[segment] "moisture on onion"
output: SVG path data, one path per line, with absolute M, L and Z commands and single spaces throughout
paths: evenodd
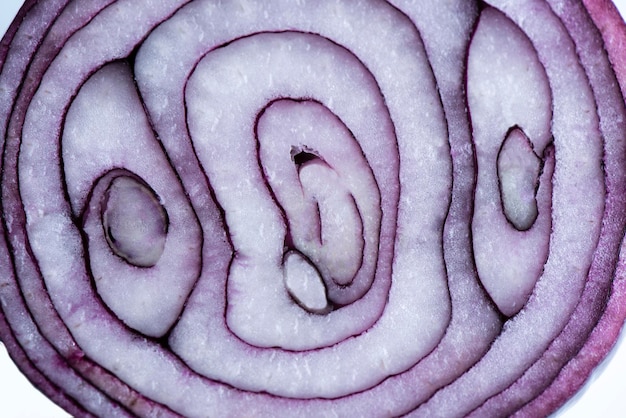
M 73 415 L 109 417 L 333 416 L 547 416 L 572 397 L 613 345 L 626 316 L 626 253 L 622 250 L 626 218 L 626 56 L 620 48 L 626 41 L 626 26 L 611 3 L 599 0 L 448 1 L 354 0 L 27 0 L 0 45 L 1 219 L 0 260 L 0 338 L 19 367 L 38 388 Z

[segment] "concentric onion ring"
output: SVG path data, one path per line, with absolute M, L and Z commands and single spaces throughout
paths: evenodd
M 455 416 L 548 415 L 570 397 L 614 342 L 616 330 L 604 337 L 601 328 L 618 329 L 626 313 L 620 310 L 623 263 L 619 257 L 625 224 L 624 107 L 614 49 L 596 29 L 618 20 L 598 4 L 531 0 L 513 4 L 497 0 L 485 2 L 321 1 L 100 0 L 85 4 L 59 0 L 29 1 L 3 42 L 0 111 L 3 130 L 1 308 L 0 337 L 31 379 L 57 402 L 77 416 Z M 625 37 L 623 25 L 602 34 Z

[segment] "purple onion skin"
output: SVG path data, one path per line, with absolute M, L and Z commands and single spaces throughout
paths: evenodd
M 452 2 L 433 4 L 406 1 L 228 2 L 161 0 L 139 13 L 144 4 L 105 0 L 82 4 L 63 0 L 26 0 L 0 44 L 0 128 L 2 143 L 0 270 L 0 339 L 23 374 L 45 395 L 73 416 L 506 416 L 550 416 L 575 395 L 614 346 L 626 318 L 626 253 L 622 252 L 626 214 L 626 108 L 626 26 L 610 0 Z

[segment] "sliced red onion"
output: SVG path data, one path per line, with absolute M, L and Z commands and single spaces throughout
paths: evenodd
M 608 2 L 565 0 L 412 2 L 402 0 L 353 2 L 348 0 L 215 2 L 196 0 L 104 0 L 92 1 L 43 0 L 26 2 L 0 48 L 0 119 L 3 135 L 0 336 L 13 358 L 36 386 L 73 415 L 82 416 L 547 416 L 571 398 L 614 343 L 625 317 L 621 249 L 626 222 L 625 117 L 626 66 L 618 45 L 626 40 L 626 26 Z

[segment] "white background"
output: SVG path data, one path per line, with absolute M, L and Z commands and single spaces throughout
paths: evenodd
M 598 368 L 580 394 L 570 401 L 557 416 L 561 418 L 588 418 L 593 417 L 620 418 L 626 415 L 624 409 L 626 394 L 626 343 L 623 335 L 616 348 L 606 360 Z M 0 342 L 0 415 L 7 418 L 65 418 L 69 416 L 35 389 L 21 374 L 10 360 L 4 347 Z M 15 15 L 22 0 L 1 0 L 0 11 L 0 34 L 4 32 Z M 616 5 L 626 16 L 626 0 L 615 0 Z

